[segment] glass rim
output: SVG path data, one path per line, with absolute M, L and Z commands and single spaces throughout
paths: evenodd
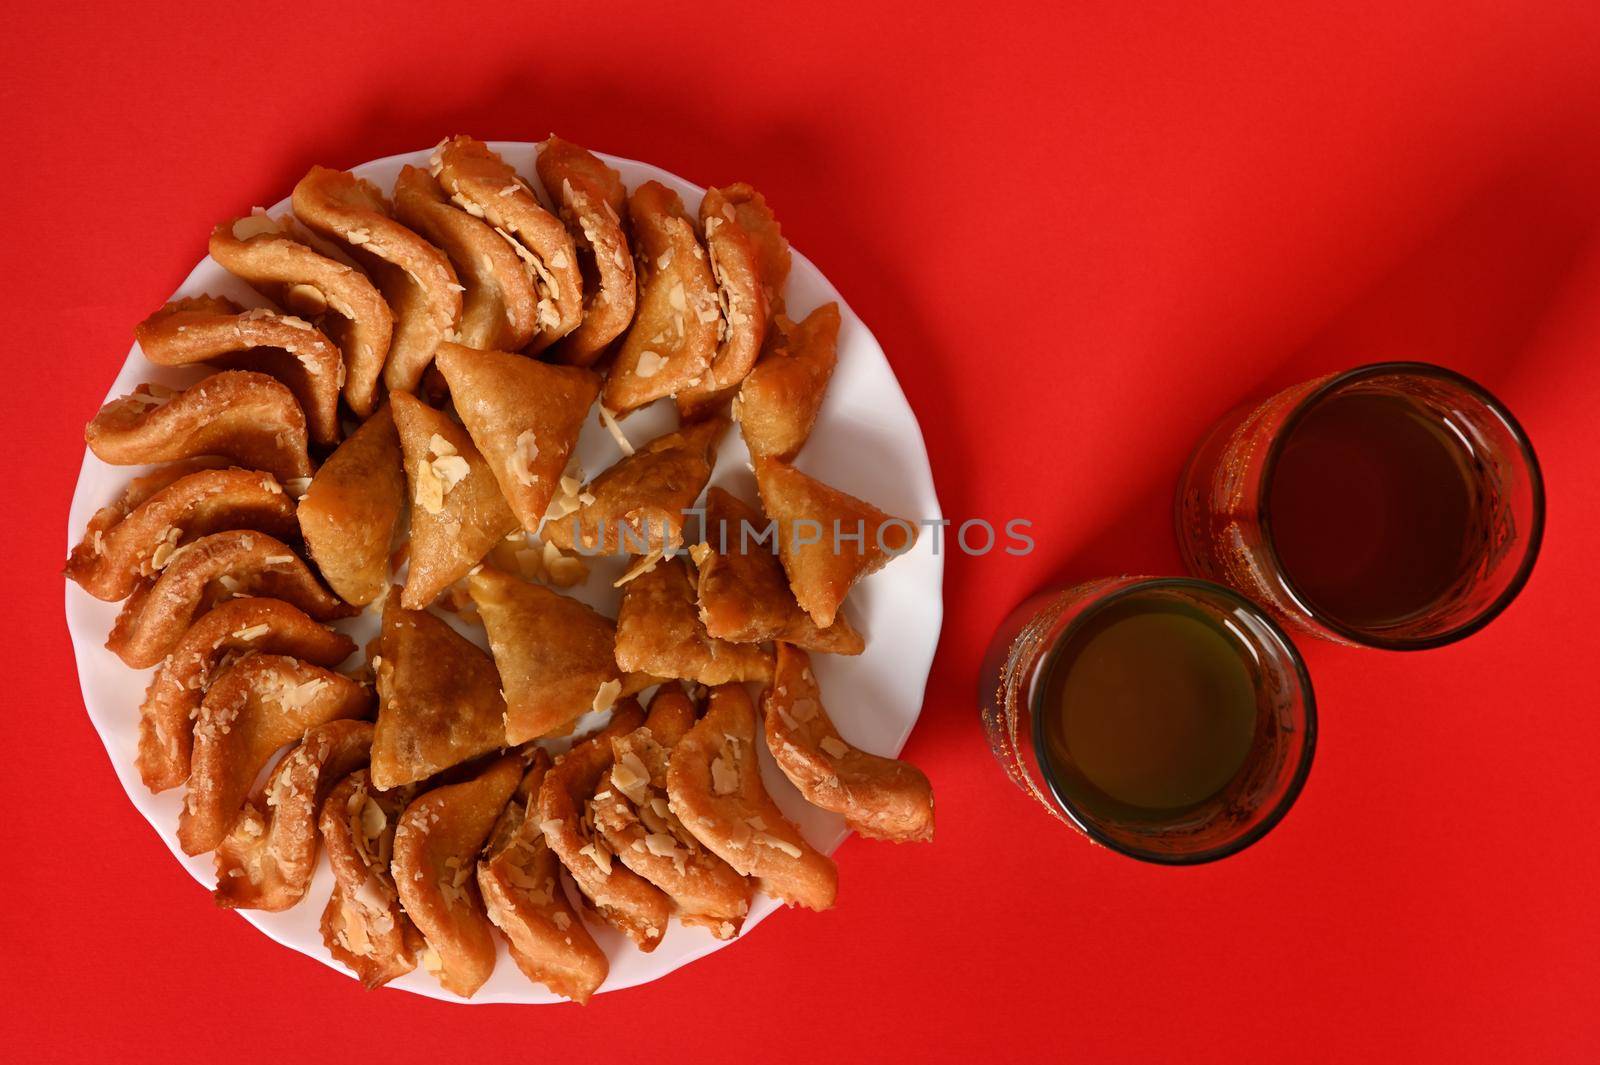
M 1541 550 L 1546 506 L 1542 469 L 1528 434 L 1507 407 L 1484 386 L 1457 371 L 1427 362 L 1400 360 L 1367 364 L 1332 375 L 1296 401 L 1266 449 L 1259 476 L 1260 503 L 1256 509 L 1264 550 L 1270 555 L 1281 584 L 1297 610 L 1316 625 L 1353 644 L 1382 650 L 1413 651 L 1433 649 L 1454 643 L 1481 630 L 1503 612 L 1525 587 Z M 1481 402 L 1508 428 L 1529 476 L 1533 516 L 1532 525 L 1514 574 L 1493 601 L 1458 625 L 1427 637 L 1396 638 L 1351 626 L 1315 608 L 1287 571 L 1274 543 L 1269 513 L 1270 485 L 1282 448 L 1300 421 L 1318 403 L 1339 390 L 1362 380 L 1389 375 L 1409 375 L 1434 378 L 1461 387 Z
M 1171 866 L 1203 865 L 1237 854 L 1260 840 L 1280 823 L 1297 800 L 1308 779 L 1316 747 L 1318 718 L 1315 695 L 1306 663 L 1286 630 L 1261 606 L 1227 586 L 1198 577 L 1129 577 L 1127 584 L 1096 596 L 1075 618 L 1052 633 L 1049 650 L 1041 657 L 1035 676 L 1041 681 L 1062 647 L 1079 628 L 1107 606 L 1139 592 L 1163 588 L 1180 588 L 1203 593 L 1245 610 L 1277 639 L 1285 651 L 1300 690 L 1300 704 L 1305 742 L 1286 789 L 1259 823 L 1224 844 L 1191 853 L 1163 853 L 1130 845 L 1106 833 L 1058 787 L 1043 731 L 1042 703 L 1044 684 L 1035 684 L 1029 698 L 1031 742 L 1045 782 L 1059 809 L 1092 841 L 1115 852 L 1148 863 Z

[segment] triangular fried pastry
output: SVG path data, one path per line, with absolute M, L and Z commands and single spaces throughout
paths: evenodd
M 524 356 L 495 351 L 480 351 L 449 343 L 439 346 L 438 365 L 447 380 L 455 408 L 493 473 L 505 500 L 527 531 L 537 533 L 601 384 L 597 375 L 585 369 L 547 364 Z
M 244 799 L 266 763 L 280 748 L 301 738 L 307 730 L 333 720 L 365 717 L 371 710 L 372 692 L 344 675 L 283 656 L 251 653 L 219 674 L 203 700 L 195 725 L 193 754 L 185 801 L 179 817 L 178 838 L 185 853 L 192 855 L 214 850 L 241 816 Z
M 934 806 L 931 786 L 925 774 L 909 763 L 864 752 L 842 740 L 822 704 L 820 691 L 805 651 L 780 643 L 774 679 L 763 698 L 766 743 L 778 766 L 811 805 L 843 815 L 848 825 L 865 837 L 900 842 L 931 841 L 934 830 Z
M 132 394 L 107 403 L 86 426 L 84 439 L 95 456 L 112 465 L 144 465 L 214 454 L 228 458 L 245 467 L 267 471 L 280 481 L 311 476 L 305 416 L 289 388 L 270 376 L 250 371 L 224 371 L 208 377 L 179 394 L 151 384 L 140 385 Z
M 821 911 L 833 905 L 837 891 L 837 868 L 831 860 L 812 848 L 793 824 L 786 819 L 764 789 L 757 760 L 755 708 L 742 685 L 732 684 L 713 688 L 706 713 L 672 750 L 667 785 L 671 811 L 700 842 L 741 874 L 755 878 L 759 889 L 785 902 Z
M 477 867 L 476 879 L 488 916 L 505 937 L 513 960 L 526 977 L 555 993 L 585 1004 L 608 976 L 609 962 L 567 899 L 560 881 L 560 864 L 539 827 L 536 797 L 551 763 L 545 750 L 534 748 L 531 765 L 496 824 Z
M 599 474 L 579 496 L 580 506 L 571 513 L 551 517 L 540 534 L 544 540 L 564 550 L 580 549 L 590 553 L 628 552 L 642 555 L 681 547 L 686 516 L 713 473 L 717 446 L 729 423 L 725 417 L 713 416 L 687 425 L 653 440 Z
M 216 533 L 194 540 L 170 556 L 156 581 L 141 586 L 124 604 L 105 645 L 132 668 L 141 669 L 156 665 L 175 645 L 196 617 L 225 595 L 256 595 L 284 600 L 322 622 L 353 615 L 356 611 L 323 588 L 300 558 L 281 541 L 261 533 L 239 530 Z
M 819 628 L 796 602 L 770 536 L 763 543 L 756 540 L 765 533 L 767 520 L 756 510 L 717 486 L 708 490 L 704 507 L 705 547 L 693 550 L 699 560 L 697 593 L 700 617 L 710 637 L 742 643 L 782 640 L 813 651 L 850 655 L 861 654 L 866 642 L 841 613 L 828 629 Z
M 464 575 L 520 524 L 500 491 L 492 470 L 461 425 L 407 393 L 393 393 L 390 401 L 403 453 L 410 498 L 410 566 L 403 599 L 408 609 L 421 609 Z
M 609 774 L 602 779 L 593 800 L 593 821 L 612 853 L 631 869 L 667 893 L 678 907 L 678 915 L 685 924 L 707 927 L 719 939 L 734 938 L 748 913 L 753 886 L 695 838 L 670 810 L 666 792 L 669 752 L 694 724 L 695 706 L 680 689 L 663 687 L 653 699 L 646 725 L 626 735 L 611 738 L 614 761 Z
M 377 288 L 358 268 L 328 257 L 288 232 L 283 224 L 263 214 L 225 221 L 211 233 L 209 253 L 222 267 L 289 312 L 307 319 L 341 348 L 345 370 L 343 386 L 344 398 L 358 418 L 368 418 L 376 406 L 378 381 L 388 356 L 394 322 L 392 311 Z
M 474 216 L 482 218 L 504 238 L 525 264 L 537 296 L 536 313 L 538 330 L 528 349 L 536 353 L 577 328 L 583 316 L 583 282 L 573 241 L 562 222 L 544 208 L 515 170 L 482 142 L 466 136 L 458 136 L 442 144 L 430 159 L 430 170 L 452 201 Z
M 375 185 L 350 173 L 315 165 L 292 191 L 294 213 L 306 227 L 337 245 L 371 276 L 395 316 L 383 380 L 389 391 L 414 391 L 440 342 L 454 330 L 462 308 L 462 288 L 445 253 L 391 217 L 392 207 Z
M 409 789 L 384 792 L 372 787 L 367 770 L 357 770 L 336 784 L 322 804 L 318 824 L 336 884 L 321 919 L 321 936 L 335 959 L 353 970 L 366 988 L 373 989 L 413 970 L 425 943 L 401 907 L 390 865 L 396 827 L 409 799 Z
M 583 318 L 579 326 L 556 344 L 549 355 L 558 361 L 579 366 L 591 366 L 632 321 L 636 302 L 636 278 L 630 248 L 620 220 L 628 197 L 619 174 L 585 149 L 552 135 L 544 142 L 536 164 L 540 180 L 558 208 L 558 214 L 573 239 L 584 284 Z
M 403 167 L 394 185 L 394 209 L 399 220 L 447 254 L 465 291 L 457 332 L 460 344 L 473 348 L 518 351 L 525 347 L 537 329 L 537 295 L 529 273 L 516 252 L 489 224 L 452 204 L 435 178 L 424 169 L 408 166 Z
M 699 383 L 710 368 L 717 349 L 719 313 L 716 282 L 692 220 L 677 194 L 655 181 L 647 181 L 635 190 L 628 201 L 639 294 L 634 318 L 609 373 L 603 392 L 603 404 L 614 413 L 625 413 Z
M 909 521 L 888 515 L 869 504 L 810 477 L 779 460 L 757 458 L 754 463 L 757 485 L 765 512 L 776 521 L 780 558 L 797 601 L 819 627 L 830 627 L 853 584 L 909 550 L 916 540 L 916 528 Z
M 803 446 L 814 425 L 837 360 L 836 350 L 840 319 L 837 304 L 829 302 L 816 309 L 798 324 L 779 318 L 771 332 L 763 356 L 743 382 L 734 408 L 746 445 L 753 456 L 769 456 L 790 462 Z
M 556 733 L 586 712 L 605 709 L 609 700 L 634 693 L 652 683 L 651 678 L 620 674 L 615 661 L 615 623 L 580 601 L 485 565 L 469 578 L 469 591 L 486 627 L 506 701 L 505 742 L 511 746 Z
M 107 601 L 118 601 L 133 593 L 142 579 L 155 577 L 181 545 L 222 529 L 252 529 L 285 539 L 295 531 L 295 505 L 271 474 L 234 468 L 196 471 L 174 480 L 110 523 L 92 521 L 89 533 L 72 551 L 64 573 L 92 596 Z
M 771 676 L 772 653 L 754 644 L 731 643 L 710 637 L 700 619 L 693 584 L 682 556 L 661 558 L 652 568 L 639 574 L 625 586 L 617 620 L 616 659 L 619 668 L 661 678 L 677 678 L 712 685 L 736 681 L 765 681 Z
M 500 681 L 491 657 L 432 613 L 403 609 L 398 589 L 392 589 L 385 604 L 377 656 L 374 660 L 379 706 L 370 770 L 375 786 L 386 789 L 426 779 L 437 772 L 505 745 L 505 701 L 500 692 Z
M 711 365 L 700 382 L 677 393 L 678 409 L 690 416 L 718 404 L 731 395 L 754 366 L 767 333 L 769 309 L 756 244 L 738 220 L 738 212 L 724 189 L 710 188 L 703 199 L 699 211 L 709 263 L 717 288 L 719 318 L 717 350 Z
M 373 728 L 367 721 L 337 720 L 309 729 L 300 743 L 277 764 L 264 787 L 246 801 L 240 817 L 214 854 L 217 880 L 213 895 L 217 904 L 225 908 L 279 911 L 295 906 L 305 894 L 315 869 L 319 838 L 317 819 L 321 804 L 334 785 L 367 763 Z
M 522 763 L 516 755 L 505 755 L 491 762 L 469 780 L 432 789 L 413 801 L 402 815 L 395 835 L 392 867 L 399 896 L 406 912 L 428 943 L 422 962 L 446 990 L 468 998 L 492 975 L 497 948 L 475 877 L 477 858 L 522 777 Z
M 406 483 L 399 439 L 390 407 L 384 406 L 347 438 L 319 469 L 298 505 L 298 523 L 310 556 L 333 590 L 349 603 L 362 607 L 378 599 L 388 587 L 390 547 L 406 501 Z
M 141 704 L 137 764 L 143 783 L 155 793 L 182 783 L 190 772 L 193 724 L 214 675 L 244 653 L 256 652 L 289 656 L 321 667 L 333 668 L 356 650 L 356 644 L 344 634 L 328 629 L 288 602 L 264 598 L 242 598 L 222 602 L 188 627 L 158 668 Z
M 653 952 L 665 933 L 672 906 L 666 895 L 615 859 L 594 830 L 588 808 L 599 782 L 612 763 L 611 738 L 638 729 L 645 717 L 632 699 L 620 704 L 609 725 L 575 745 L 546 775 L 538 794 L 537 815 L 547 843 L 571 873 L 580 890 L 593 903 L 600 917 L 624 933 L 644 952 Z

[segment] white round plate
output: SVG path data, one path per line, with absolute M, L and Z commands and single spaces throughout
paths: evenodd
M 786 293 L 789 313 L 797 319 L 828 300 L 838 301 L 842 316 L 837 365 L 816 429 L 796 465 L 806 472 L 899 516 L 921 521 L 941 518 L 923 438 L 914 416 L 877 341 L 817 268 L 796 251 Z M 942 619 L 942 559 L 926 529 L 913 550 L 855 588 L 846 612 L 868 639 L 861 657 L 817 656 L 813 663 L 830 713 L 843 737 L 867 751 L 898 754 L 918 717 Z M 175 843 L 182 788 L 151 795 L 135 771 L 138 710 L 152 671 L 131 671 L 103 646 L 120 605 L 98 601 L 68 581 L 65 608 L 86 708 L 128 796 L 188 871 L 208 892 L 215 882 L 211 855 L 185 856 Z M 705 931 L 674 922 L 656 950 L 645 955 L 608 927 L 591 922 L 591 930 L 611 961 L 604 992 L 646 983 L 726 945 Z M 306 899 L 285 913 L 237 911 L 266 936 L 343 972 L 321 942 L 317 919 L 332 888 L 332 874 L 322 862 Z M 86 452 L 69 517 L 69 548 L 79 540 L 93 511 L 115 500 L 139 468 L 107 466 Z M 808 806 L 762 751 L 764 780 L 779 805 L 818 849 L 831 854 L 848 833 L 840 818 Z M 470 1002 L 548 1003 L 562 1000 L 527 980 L 510 961 L 502 943 L 496 972 Z M 207 257 L 193 270 L 174 297 L 222 294 L 247 307 L 264 305 L 259 296 Z M 181 386 L 204 376 L 205 370 L 161 368 L 147 362 L 135 344 L 107 397 L 121 396 L 146 380 Z M 736 430 L 726 435 L 712 481 L 748 501 L 756 501 L 746 450 Z M 692 213 L 705 190 L 658 168 L 622 158 L 603 156 L 631 188 L 652 178 L 679 192 Z M 625 565 L 621 557 L 595 559 L 590 579 L 572 593 L 613 616 L 620 593 L 610 587 Z M 580 438 L 576 455 L 590 476 L 617 461 L 622 451 L 594 416 Z M 668 400 L 629 416 L 623 429 L 636 445 L 672 429 L 676 416 Z M 353 170 L 387 190 L 403 165 L 427 166 L 428 149 L 369 162 Z M 535 143 L 493 142 L 491 146 L 537 188 Z M 460 1002 L 420 968 L 388 985 L 437 999 Z M 363 645 L 376 631 L 376 611 L 337 624 Z M 770 898 L 758 895 L 740 939 L 778 907 Z M 464 634 L 485 646 L 482 631 L 442 614 Z M 291 209 L 287 198 L 269 210 L 276 216 Z

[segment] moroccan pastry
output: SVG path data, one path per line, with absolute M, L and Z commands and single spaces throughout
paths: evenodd
M 710 269 L 716 282 L 719 314 L 717 348 L 710 367 L 700 381 L 677 394 L 679 409 L 690 415 L 720 403 L 736 389 L 756 362 L 767 332 L 769 310 L 756 245 L 739 221 L 736 208 L 722 189 L 710 188 L 703 199 L 699 211 Z
M 401 171 L 394 186 L 394 207 L 398 219 L 447 254 L 465 291 L 455 338 L 463 345 L 474 348 L 513 351 L 521 350 L 533 336 L 537 327 L 537 296 L 532 279 L 511 243 L 500 236 L 488 223 L 452 204 L 435 178 L 427 170 L 406 165 Z
M 697 590 L 699 615 L 709 637 L 743 643 L 782 640 L 812 651 L 850 655 L 861 654 L 866 642 L 841 613 L 828 629 L 819 628 L 797 603 L 775 552 L 772 536 L 758 543 L 768 523 L 761 513 L 717 486 L 707 491 L 705 503 L 705 547 L 693 552 L 699 561 Z
M 642 555 L 681 547 L 687 510 L 691 509 L 713 472 L 717 446 L 729 422 L 720 415 L 694 422 L 655 439 L 611 466 L 587 485 L 576 511 L 547 521 L 541 536 L 565 551 L 580 548 L 589 552 L 627 552 Z
M 395 835 L 392 867 L 401 903 L 427 942 L 423 963 L 446 990 L 468 998 L 489 978 L 495 965 L 496 945 L 475 878 L 477 857 L 522 777 L 522 763 L 514 754 L 493 760 L 469 780 L 432 789 L 413 801 L 404 811 Z
M 409 798 L 408 789 L 384 792 L 372 787 L 366 770 L 358 770 L 338 782 L 322 804 L 318 824 L 336 884 L 321 918 L 322 939 L 336 959 L 351 969 L 369 990 L 411 971 L 424 947 L 423 939 L 401 907 L 390 865 L 396 828 Z
M 527 350 L 534 354 L 577 328 L 583 316 L 583 282 L 573 241 L 559 219 L 547 212 L 515 170 L 482 142 L 464 135 L 444 142 L 430 159 L 430 169 L 452 201 L 474 216 L 482 218 L 504 238 L 525 264 L 536 293 L 537 332 Z
M 760 361 L 742 383 L 734 409 L 745 441 L 753 457 L 768 456 L 791 462 L 806 441 L 814 425 L 837 360 L 836 350 L 840 319 L 837 304 L 830 302 L 816 309 L 797 325 L 781 317 L 775 324 Z
M 300 558 L 283 543 L 262 533 L 236 530 L 216 533 L 194 540 L 169 557 L 157 580 L 141 586 L 124 604 L 105 645 L 133 669 L 155 666 L 175 645 L 196 616 L 213 605 L 219 591 L 227 595 L 256 595 L 285 600 L 321 622 L 352 615 L 355 611 L 321 586 Z
M 362 685 L 340 674 L 283 656 L 252 653 L 230 666 L 217 677 L 203 700 L 195 725 L 193 754 L 185 801 L 179 817 L 178 838 L 186 854 L 195 855 L 217 848 L 241 815 L 243 801 L 269 758 L 285 745 L 302 737 L 307 730 L 333 720 L 364 717 L 371 711 L 372 695 Z
M 550 355 L 559 361 L 578 366 L 591 366 L 632 321 L 636 300 L 636 279 L 628 242 L 620 221 L 628 197 L 619 174 L 584 149 L 553 135 L 544 142 L 535 167 L 574 243 L 585 289 L 581 324 L 557 343 Z
M 389 391 L 414 391 L 440 342 L 455 329 L 462 307 L 462 288 L 446 254 L 391 217 L 392 208 L 375 185 L 350 173 L 315 165 L 293 190 L 292 201 L 295 214 L 310 230 L 335 243 L 365 270 L 384 297 L 393 315 L 393 329 L 383 377 Z
M 709 637 L 698 613 L 694 585 L 681 555 L 661 559 L 625 585 L 617 620 L 616 661 L 621 669 L 663 678 L 677 678 L 712 685 L 736 681 L 765 681 L 771 676 L 772 654 L 757 645 L 727 642 Z
M 771 799 L 762 784 L 756 749 L 756 712 L 748 694 L 740 684 L 729 684 L 712 689 L 706 713 L 672 749 L 667 784 L 671 810 L 697 839 L 742 875 L 754 877 L 760 890 L 786 902 L 817 910 L 832 907 L 837 891 L 837 869 L 831 860 L 813 849 Z
M 756 255 L 765 298 L 771 315 L 777 315 L 784 311 L 784 292 L 792 261 L 790 247 L 774 214 L 761 193 L 748 184 L 740 182 L 717 189 L 722 201 L 721 208 L 724 217 L 730 217 L 727 210 L 732 209 L 731 218 L 749 237 Z
M 600 917 L 624 933 L 644 952 L 654 951 L 665 933 L 672 906 L 665 894 L 616 860 L 594 829 L 587 806 L 612 762 L 611 737 L 630 733 L 644 721 L 636 702 L 631 699 L 621 704 L 607 727 L 576 744 L 545 776 L 538 794 L 537 813 L 547 843 L 571 873 L 576 884 L 593 903 Z
M 888 515 L 867 503 L 805 475 L 781 460 L 758 458 L 754 462 L 757 484 L 765 512 L 777 522 L 780 558 L 797 601 L 817 625 L 826 628 L 833 624 L 839 609 L 853 584 L 912 548 L 917 530 L 909 521 Z
M 246 801 L 240 817 L 214 854 L 217 880 L 213 895 L 219 907 L 279 911 L 296 905 L 309 887 L 318 853 L 318 811 L 328 792 L 350 773 L 366 764 L 372 735 L 370 722 L 338 719 L 308 730 L 301 742 L 278 763 L 264 787 Z
M 411 500 L 409 570 L 403 600 L 408 609 L 421 609 L 464 575 L 520 524 L 502 494 L 489 466 L 472 441 L 466 429 L 409 394 L 394 393 L 390 404 L 399 434 Z
M 320 467 L 298 505 L 298 523 L 309 553 L 326 581 L 341 598 L 355 606 L 366 606 L 384 594 L 389 585 L 390 547 L 405 504 L 406 483 L 399 439 L 390 408 L 386 405 L 359 427 Z
M 109 522 L 92 522 L 88 535 L 73 549 L 64 572 L 98 600 L 118 601 L 133 593 L 142 580 L 155 577 L 181 546 L 197 538 L 224 529 L 250 529 L 287 539 L 295 531 L 295 505 L 272 474 L 235 468 L 199 470 L 180 477 Z
M 211 233 L 209 253 L 222 267 L 289 312 L 307 319 L 341 348 L 345 370 L 343 389 L 346 401 L 358 418 L 368 418 L 376 406 L 378 381 L 388 357 L 394 318 L 381 293 L 359 269 L 324 255 L 289 233 L 283 224 L 263 214 L 225 221 Z
M 588 370 L 539 362 L 524 356 L 446 344 L 439 347 L 438 364 L 448 383 L 454 406 L 497 481 L 500 491 L 525 530 L 537 534 L 600 386 L 599 377 Z
M 189 775 L 194 721 L 215 674 L 242 655 L 253 652 L 288 656 L 320 667 L 333 668 L 356 650 L 351 638 L 323 626 L 295 606 L 274 598 L 241 598 L 222 602 L 187 628 L 156 671 L 140 709 L 137 767 L 146 786 L 155 793 L 182 783 Z
M 373 660 L 379 704 L 371 762 L 372 783 L 385 790 L 426 779 L 443 769 L 505 746 L 505 704 L 495 666 L 489 655 L 429 612 L 403 609 L 398 589 L 392 589 L 385 603 L 377 656 Z
M 535 805 L 539 789 L 551 765 L 548 753 L 534 747 L 530 766 L 496 823 L 478 865 L 476 878 L 488 917 L 506 938 L 512 959 L 527 978 L 563 996 L 585 1004 L 604 981 L 609 971 L 608 960 L 568 901 L 560 881 L 560 863 L 544 838 Z
M 305 416 L 289 388 L 270 376 L 250 371 L 223 371 L 205 379 L 178 394 L 151 384 L 140 385 L 132 394 L 107 403 L 86 426 L 84 439 L 95 456 L 112 465 L 143 465 L 217 454 L 245 467 L 269 472 L 281 482 L 311 475 Z
M 848 825 L 865 837 L 900 842 L 930 841 L 934 836 L 933 789 L 924 773 L 908 763 L 863 752 L 842 740 L 823 706 L 819 688 L 805 652 L 780 643 L 773 682 L 763 697 L 766 743 L 777 764 L 810 804 L 843 815 Z

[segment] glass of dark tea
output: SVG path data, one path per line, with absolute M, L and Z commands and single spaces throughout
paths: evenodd
M 1192 456 L 1178 487 L 1175 515 L 1180 546 L 1192 574 L 1230 585 L 1310 634 L 1338 642 L 1399 650 L 1439 647 L 1477 631 L 1507 606 L 1524 586 L 1538 553 L 1544 522 L 1544 493 L 1539 465 L 1527 436 L 1508 410 L 1483 388 L 1455 372 L 1430 364 L 1394 361 L 1311 380 L 1236 410 L 1217 424 Z
M 1307 778 L 1315 746 L 1316 716 L 1311 684 L 1298 654 L 1279 626 L 1255 605 L 1220 584 L 1185 578 L 1117 577 L 1038 595 L 1019 606 L 999 629 L 982 668 L 981 714 L 992 751 L 1015 783 L 1059 819 L 1108 849 L 1151 862 L 1176 865 L 1198 864 L 1234 854 L 1264 836 L 1289 810 Z

